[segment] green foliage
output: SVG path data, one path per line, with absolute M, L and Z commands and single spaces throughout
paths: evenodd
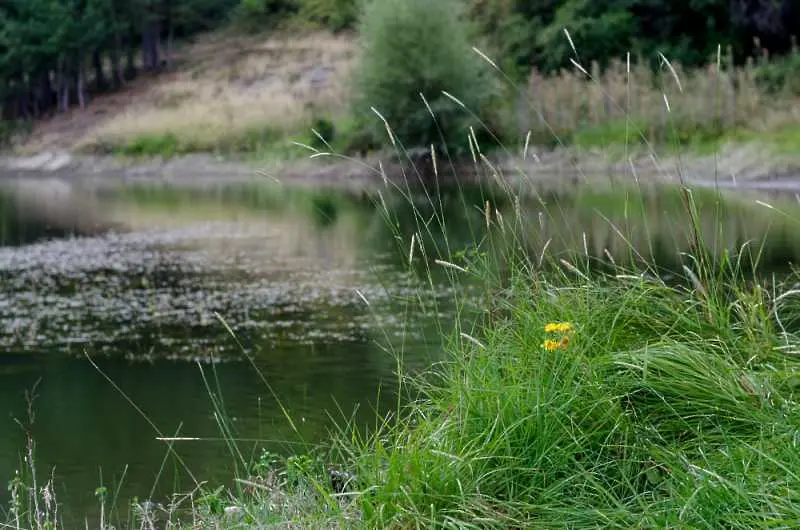
M 358 0 L 240 0 L 232 15 L 233 20 L 237 26 L 248 31 L 259 31 L 284 25 L 301 24 L 309 24 L 337 31 L 353 28 L 357 20 L 358 10 Z
M 645 140 L 652 145 L 661 145 L 682 148 L 692 147 L 695 152 L 704 152 L 717 146 L 717 142 L 729 135 L 735 134 L 735 128 L 727 129 L 720 124 L 710 123 L 699 123 L 688 120 L 684 120 L 671 123 L 658 122 L 649 124 L 646 119 L 639 119 L 635 116 L 630 116 L 630 122 L 636 124 L 636 129 L 627 124 L 625 120 L 613 121 L 603 125 L 583 127 L 574 131 L 568 131 L 560 135 L 562 141 L 582 147 L 606 148 L 612 146 L 630 145 L 628 146 L 645 145 Z M 642 130 L 644 134 L 644 138 L 635 131 Z
M 174 134 L 166 133 L 162 135 L 146 136 L 139 136 L 134 138 L 128 143 L 120 147 L 116 150 L 120 155 L 137 156 L 156 156 L 171 157 L 180 151 L 179 139 Z
M 330 195 L 317 195 L 312 198 L 311 203 L 312 217 L 317 225 L 321 227 L 327 227 L 333 225 L 339 217 L 340 204 L 334 196 Z
M 169 132 L 157 134 L 146 134 L 137 136 L 129 140 L 123 138 L 118 141 L 111 141 L 102 146 L 105 151 L 124 156 L 139 156 L 148 157 L 159 156 L 168 158 L 176 155 L 201 152 L 212 153 L 254 153 L 267 149 L 276 152 L 281 148 L 281 144 L 287 143 L 285 136 L 271 127 L 265 126 L 246 129 L 239 133 L 221 137 L 186 137 Z
M 15 138 L 28 134 L 31 128 L 29 122 L 16 120 L 8 120 L 0 122 L 0 149 L 10 147 L 14 142 Z
M 366 4 L 360 26 L 362 56 L 354 76 L 355 113 L 364 118 L 373 137 L 386 144 L 389 140 L 384 123 L 369 111 L 373 107 L 387 122 L 388 127 L 404 147 L 435 146 L 456 151 L 467 148 L 467 128 L 472 122 L 468 112 L 480 114 L 488 92 L 485 66 L 471 48 L 467 38 L 468 29 L 460 18 L 459 5 L 455 0 L 432 2 L 425 0 L 374 0 Z M 463 103 L 466 109 L 443 93 L 448 93 Z
M 361 0 L 301 0 L 299 16 L 301 20 L 310 22 L 322 27 L 328 28 L 334 31 L 339 31 L 353 28 L 356 24 L 358 16 L 358 2 Z
M 754 51 L 753 38 L 761 37 L 774 55 L 784 53 L 790 50 L 791 35 L 788 29 L 800 13 L 791 0 L 778 0 L 774 2 L 729 2 L 725 0 L 707 0 L 695 2 L 675 2 L 667 0 L 545 0 L 533 2 L 522 0 L 468 0 L 468 11 L 487 36 L 493 53 L 524 69 L 534 67 L 543 71 L 552 71 L 569 66 L 569 59 L 575 56 L 564 32 L 565 28 L 573 38 L 579 61 L 586 65 L 592 60 L 605 62 L 627 52 L 641 53 L 648 59 L 656 59 L 659 52 L 682 65 L 700 65 L 716 54 L 717 46 L 730 47 L 740 62 Z
M 586 66 L 595 60 L 605 66 L 609 60 L 624 56 L 631 48 L 635 31 L 635 18 L 622 2 L 597 2 L 593 0 L 574 0 L 564 3 L 555 10 L 553 23 L 542 29 L 537 36 L 536 44 L 539 51 L 535 57 L 536 64 L 544 71 L 554 71 L 568 66 L 571 58 Z M 573 50 L 565 31 L 569 31 L 569 37 L 577 50 Z
M 313 131 L 310 145 L 319 150 L 327 150 L 330 144 L 335 141 L 336 131 L 335 125 L 331 120 L 323 118 L 317 118 L 313 124 Z
M 299 10 L 299 4 L 298 0 L 240 0 L 240 2 L 232 14 L 232 19 L 237 27 L 245 31 L 254 32 L 264 31 L 264 30 L 277 27 L 288 18 L 296 15 Z
M 759 65 L 756 74 L 756 80 L 766 89 L 774 94 L 780 94 L 794 96 L 800 96 L 800 50 L 795 50 L 793 53 L 785 57 Z

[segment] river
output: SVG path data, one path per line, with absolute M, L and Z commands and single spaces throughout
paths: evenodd
M 590 192 L 527 199 L 519 206 L 475 190 L 465 195 L 446 195 L 433 209 L 424 197 L 415 202 L 385 194 L 379 197 L 290 189 L 264 184 L 184 188 L 160 184 L 89 187 L 68 183 L 19 181 L 0 186 L 0 481 L 10 480 L 23 464 L 27 428 L 34 439 L 40 482 L 53 472 L 55 489 L 68 528 L 99 512 L 94 489 L 105 485 L 125 512 L 133 497 L 166 502 L 168 494 L 193 489 L 189 473 L 211 484 L 230 484 L 235 459 L 222 438 L 215 398 L 222 398 L 224 419 L 247 458 L 264 449 L 285 455 L 304 451 L 329 438 L 331 428 L 347 420 L 366 429 L 398 405 L 397 368 L 416 373 L 444 356 L 440 334 L 453 324 L 456 303 L 480 307 L 480 288 L 467 283 L 456 289 L 449 280 L 454 271 L 435 266 L 433 247 L 462 251 L 484 236 L 486 200 L 490 201 L 493 224 L 509 226 L 517 211 L 526 222 L 520 232 L 534 255 L 578 250 L 590 259 L 611 255 L 620 264 L 639 255 L 676 270 L 689 230 L 678 194 L 668 193 L 636 198 L 616 192 Z M 765 240 L 762 263 L 767 270 L 784 271 L 800 254 L 792 200 L 751 194 L 720 203 L 712 192 L 702 192 L 700 222 L 715 252 Z M 408 269 L 408 243 L 421 226 L 429 228 L 424 256 L 418 251 L 413 268 Z M 184 437 L 173 445 L 182 462 L 170 455 L 164 437 Z M 444 212 L 445 229 L 436 228 L 435 208 Z M 420 274 L 432 266 L 432 283 Z M 26 395 L 36 390 L 29 412 Z M 721 219 L 724 234 L 713 230 Z M 3 487 L 0 502 L 9 502 Z

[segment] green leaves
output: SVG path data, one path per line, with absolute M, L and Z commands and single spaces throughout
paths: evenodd
M 488 89 L 485 73 L 488 68 L 472 49 L 468 37 L 468 28 L 459 15 L 459 4 L 453 0 L 444 0 L 433 3 L 426 0 L 380 0 L 370 2 L 365 8 L 360 27 L 362 55 L 354 79 L 356 114 L 366 121 L 375 138 L 385 143 L 391 142 L 386 130 L 387 126 L 405 148 L 436 146 L 442 148 L 466 150 L 470 111 L 479 114 Z M 386 124 L 372 113 L 372 108 L 386 120 Z
M 99 89 L 104 88 L 104 56 L 113 55 L 118 62 L 127 47 L 128 56 L 133 58 L 138 49 L 158 49 L 157 42 L 178 35 L 183 36 L 225 22 L 228 13 L 240 0 L 11 0 L 0 5 L 0 109 L 5 119 L 30 119 L 49 109 L 58 101 L 65 103 L 86 100 L 88 86 L 94 81 Z M 94 78 L 85 74 L 85 67 L 90 57 L 94 59 Z M 155 33 L 142 31 L 148 23 Z
M 792 40 L 788 29 L 800 13 L 790 0 L 780 0 L 772 2 L 729 2 L 725 0 L 488 0 L 469 0 L 469 13 L 487 35 L 495 53 L 504 56 L 512 55 L 518 66 L 548 71 L 571 67 L 569 60 L 576 57 L 563 30 L 569 31 L 583 66 L 588 69 L 590 61 L 597 60 L 602 63 L 630 52 L 654 59 L 660 51 L 671 60 L 687 66 L 703 64 L 716 54 L 718 46 L 731 47 L 738 60 L 754 51 L 753 40 L 758 36 L 773 55 L 790 51 Z

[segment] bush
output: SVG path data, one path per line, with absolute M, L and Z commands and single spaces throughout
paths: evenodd
M 356 0 L 303 0 L 300 10 L 299 17 L 303 20 L 311 22 L 323 27 L 330 29 L 335 32 L 350 29 L 356 24 L 358 12 Z
M 764 89 L 771 93 L 776 94 L 783 92 L 795 96 L 800 96 L 800 51 L 795 51 L 789 55 L 763 64 L 759 66 L 756 72 L 756 80 Z
M 232 13 L 232 18 L 237 27 L 242 30 L 250 32 L 257 32 L 276 27 L 298 13 L 300 7 L 297 0 L 241 0 Z
M 480 115 L 480 108 L 488 93 L 488 79 L 483 75 L 488 69 L 470 47 L 467 36 L 469 29 L 460 17 L 458 0 L 372 0 L 365 5 L 360 24 L 362 55 L 354 76 L 354 91 L 357 117 L 365 118 L 366 126 L 374 138 L 385 144 L 388 140 L 384 124 L 369 112 L 373 106 L 388 122 L 393 134 L 406 148 L 436 146 L 452 153 L 468 149 L 467 127 L 474 123 L 469 112 Z M 459 99 L 466 106 L 467 110 L 445 95 L 444 91 Z M 423 94 L 437 119 L 433 118 L 419 94 Z
M 130 156 L 162 156 L 168 158 L 180 152 L 180 142 L 177 136 L 171 133 L 147 135 L 139 135 L 116 150 L 120 154 Z
M 6 120 L 0 122 L 0 149 L 11 147 L 17 139 L 23 138 L 31 132 L 32 125 L 30 121 L 22 120 Z
M 315 148 L 321 150 L 325 150 L 330 143 L 334 141 L 336 134 L 336 128 L 333 122 L 324 118 L 318 118 L 314 121 L 313 130 L 318 134 L 312 134 L 310 145 Z

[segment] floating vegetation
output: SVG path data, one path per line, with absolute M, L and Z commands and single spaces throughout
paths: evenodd
M 181 228 L 44 241 L 21 247 L 0 247 L 0 285 L 5 293 L 0 302 L 0 345 L 7 350 L 38 351 L 57 349 L 80 356 L 84 349 L 107 354 L 121 349 L 128 358 L 185 356 L 193 361 L 199 351 L 216 359 L 242 355 L 220 338 L 227 333 L 219 319 L 223 318 L 244 344 L 270 345 L 284 340 L 302 344 L 371 340 L 371 331 L 412 333 L 403 318 L 395 318 L 392 306 L 419 293 L 413 278 L 395 267 L 387 254 L 354 259 L 351 266 L 338 268 L 310 253 L 289 253 L 270 246 L 270 238 L 242 224 L 216 222 Z M 370 312 L 356 292 L 356 287 L 374 306 Z M 219 252 L 218 243 L 225 242 L 225 252 Z M 441 296 L 446 298 L 450 289 L 443 289 Z M 376 304 L 386 310 L 374 311 Z

